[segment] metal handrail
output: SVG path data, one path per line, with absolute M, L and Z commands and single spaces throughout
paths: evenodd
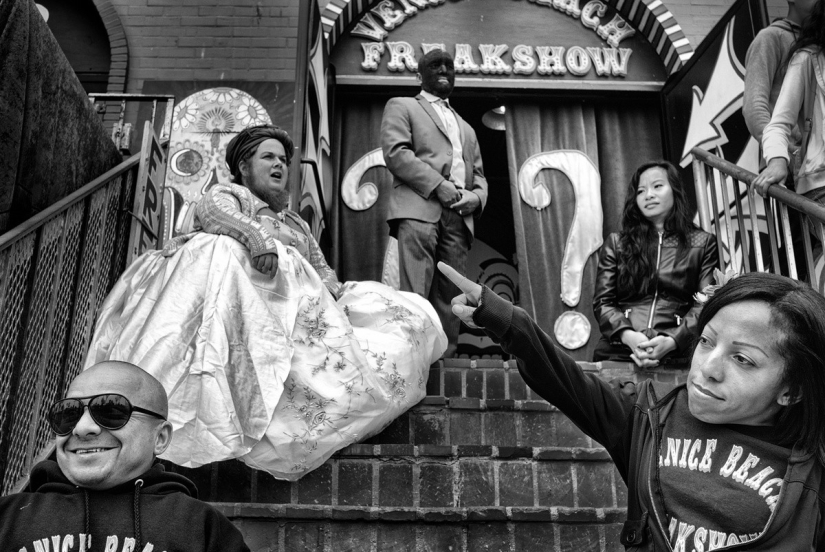
M 94 107 L 102 114 L 105 122 L 112 123 L 112 139 L 118 149 L 124 150 L 129 144 L 124 143 L 124 137 L 126 133 L 126 142 L 130 141 L 131 137 L 125 130 L 125 123 L 127 103 L 132 102 L 143 103 L 152 102 L 152 108 L 149 120 L 153 129 L 160 134 L 160 140 L 165 141 L 170 137 L 175 99 L 175 95 L 163 94 L 106 93 L 92 93 L 88 96 Z M 106 102 L 119 102 L 120 106 L 116 121 L 107 116 Z M 155 128 L 155 122 L 157 114 L 159 101 L 165 102 L 164 122 L 160 129 Z
M 50 405 L 64 394 L 69 382 L 80 372 L 88 349 L 97 310 L 126 265 L 129 238 L 133 224 L 131 214 L 141 157 L 140 152 L 0 237 L 0 494 L 21 490 L 33 464 L 49 453 L 54 441 L 45 416 Z
M 783 186 L 775 185 L 768 188 L 768 196 L 773 198 L 796 210 L 825 222 L 825 206 L 798 194 Z M 700 148 L 692 148 L 691 153 L 705 164 L 729 176 L 750 186 L 757 175 Z
M 5 250 L 25 236 L 41 227 L 54 217 L 64 212 L 77 202 L 86 198 L 115 178 L 136 167 L 140 160 L 140 151 L 115 167 L 41 212 L 0 236 L 0 251 Z
M 693 171 L 699 219 L 702 229 L 715 233 L 720 252 L 727 250 L 727 261 L 720 254 L 720 267 L 746 271 L 762 271 L 769 270 L 794 278 L 804 278 L 822 292 L 820 278 L 815 269 L 815 238 L 825 244 L 825 207 L 780 185 L 773 185 L 768 188 L 766 198 L 760 197 L 753 186 L 755 174 L 699 148 L 692 148 Z M 797 273 L 797 258 L 800 254 L 805 261 L 806 272 Z M 764 230 L 760 232 L 760 217 L 764 220 Z

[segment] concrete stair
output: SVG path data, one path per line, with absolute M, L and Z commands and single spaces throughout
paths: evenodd
M 253 551 L 364 551 L 373 552 L 396 551 L 601 551 L 623 550 L 617 539 L 624 519 L 627 497 L 626 488 L 605 450 L 575 427 L 559 410 L 532 394 L 520 378 L 514 361 L 451 359 L 432 366 L 426 397 L 377 436 L 339 451 L 321 467 L 296 482 L 284 482 L 232 460 L 192 469 L 169 466 L 195 481 L 202 499 L 212 502 L 240 527 Z M 582 367 L 608 379 L 620 375 L 677 381 L 684 373 L 677 371 L 637 374 L 628 365 L 582 363 Z

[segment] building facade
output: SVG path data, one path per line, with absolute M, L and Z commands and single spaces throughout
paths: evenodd
M 242 127 L 269 121 L 291 131 L 304 161 L 294 165 L 293 207 L 309 222 L 342 280 L 382 279 L 392 284 L 394 259 L 383 211 L 391 180 L 379 152 L 378 134 L 383 105 L 391 96 L 416 94 L 415 62 L 426 49 L 440 45 L 455 55 L 458 75 L 452 105 L 477 130 L 490 188 L 490 200 L 479 227 L 467 274 L 523 306 L 579 360 L 589 360 L 598 337 L 591 302 L 597 250 L 606 234 L 618 230 L 627 176 L 644 160 L 674 156 L 667 138 L 670 122 L 661 97 L 664 88 L 694 56 L 696 49 L 735 2 L 728 0 L 601 0 L 320 0 L 317 4 L 292 0 L 127 0 L 84 0 L 70 5 L 56 0 L 40 0 L 48 22 L 88 92 L 174 94 L 176 105 L 172 123 L 162 225 L 166 237 L 188 230 L 192 207 L 208 186 L 230 177 L 222 161 L 227 141 Z M 495 353 L 484 335 L 463 333 L 460 352 L 471 354 Z M 785 15 L 786 2 L 771 0 L 766 5 L 769 20 Z M 137 119 L 146 106 L 128 108 L 125 120 Z M 140 144 L 141 129 L 136 129 L 133 144 Z

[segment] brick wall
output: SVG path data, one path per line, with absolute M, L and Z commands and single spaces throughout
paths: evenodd
M 130 50 L 127 92 L 141 92 L 144 80 L 203 80 L 294 81 L 299 4 L 298 0 L 112 0 L 124 27 Z
M 120 18 L 129 44 L 129 65 L 127 92 L 141 92 L 144 80 L 260 80 L 281 82 L 294 80 L 299 0 L 178 0 L 111 0 Z M 694 48 L 732 4 L 734 0 L 669 0 L 665 3 L 681 25 Z M 771 19 L 784 16 L 788 4 L 783 0 L 767 0 Z
M 195 481 L 201 498 L 212 502 L 238 525 L 252 550 L 272 552 L 407 551 L 532 552 L 536 550 L 609 552 L 621 550 L 618 538 L 627 505 L 627 489 L 605 450 L 575 427 L 562 413 L 530 392 L 512 361 L 451 359 L 432 366 L 427 388 L 428 396 L 375 437 L 340 451 L 322 466 L 295 483 L 280 481 L 233 460 L 193 469 L 168 466 Z M 668 369 L 639 372 L 627 363 L 581 363 L 582 368 L 608 380 L 619 376 L 673 382 L 684 381 L 685 371 Z

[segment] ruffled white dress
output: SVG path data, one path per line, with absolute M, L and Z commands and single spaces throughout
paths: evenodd
M 328 285 L 297 248 L 273 239 L 267 246 L 278 254 L 278 270 L 274 279 L 254 269 L 249 247 L 234 238 L 201 232 L 171 250 L 147 252 L 126 269 L 101 308 L 86 366 L 110 359 L 128 361 L 148 371 L 162 383 L 169 397 L 169 419 L 174 428 L 172 444 L 162 457 L 182 466 L 195 467 L 211 462 L 235 458 L 282 479 L 295 480 L 322 464 L 335 451 L 377 433 L 424 396 L 429 366 L 439 358 L 448 345 L 434 309 L 424 298 L 374 282 L 349 282 L 335 288 L 337 301 Z

